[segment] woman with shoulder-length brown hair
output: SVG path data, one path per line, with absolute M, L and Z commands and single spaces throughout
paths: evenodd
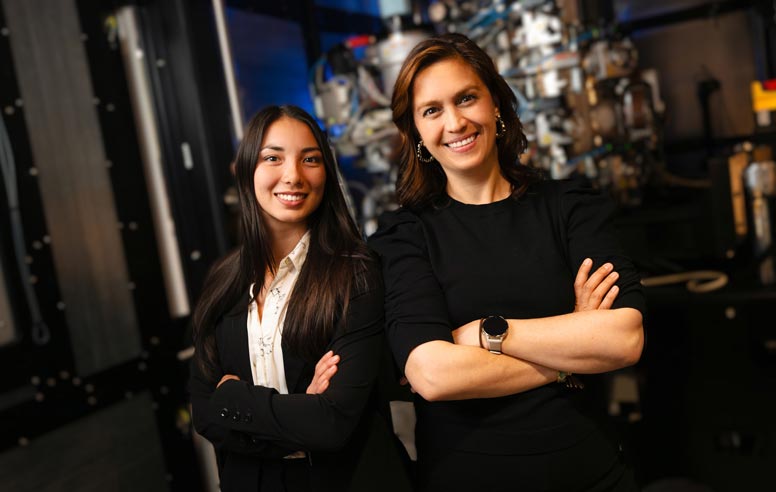
M 384 335 L 383 286 L 378 265 L 349 214 L 338 180 L 336 163 L 325 136 L 311 116 L 296 106 L 270 106 L 258 112 L 250 121 L 237 153 L 234 171 L 240 202 L 241 238 L 239 247 L 211 268 L 192 317 L 195 356 L 191 367 L 190 390 L 194 428 L 216 447 L 221 491 L 301 492 L 381 490 L 387 492 L 409 490 L 401 445 L 392 432 L 387 401 L 379 401 L 376 383 L 385 352 Z
M 400 77 L 396 81 L 392 101 L 393 119 L 400 132 L 401 141 L 400 160 L 402 168 L 397 185 L 397 199 L 403 206 L 414 207 L 426 205 L 443 194 L 446 181 L 445 173 L 436 160 L 428 161 L 422 142 L 414 123 L 411 95 L 411 88 L 417 74 L 437 61 L 457 57 L 468 62 L 489 90 L 496 106 L 500 108 L 504 135 L 496 141 L 501 172 L 512 185 L 516 196 L 523 192 L 530 183 L 538 179 L 539 175 L 533 168 L 515 165 L 526 148 L 527 142 L 516 111 L 517 101 L 514 92 L 495 69 L 492 60 L 475 44 L 453 36 L 446 42 L 431 42 L 421 43 L 407 60 Z
M 459 34 L 442 34 L 419 43 L 406 58 L 397 80 L 392 101 L 393 117 L 401 135 L 401 158 L 397 188 L 400 209 L 385 214 L 369 243 L 381 256 L 386 292 L 386 331 L 396 361 L 416 393 L 416 437 L 419 490 L 558 491 L 636 491 L 633 470 L 623 461 L 619 440 L 609 432 L 611 422 L 587 404 L 576 375 L 604 373 L 634 364 L 641 355 L 644 337 L 642 320 L 645 304 L 637 270 L 618 244 L 609 219 L 614 206 L 605 195 L 573 182 L 545 180 L 518 160 L 527 143 L 516 110 L 516 99 L 487 54 L 468 38 Z

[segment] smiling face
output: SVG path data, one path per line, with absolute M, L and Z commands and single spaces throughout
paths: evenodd
M 261 145 L 258 161 L 254 173 L 254 192 L 263 216 L 270 231 L 277 233 L 295 233 L 301 236 L 306 231 L 308 218 L 318 208 L 323 198 L 326 179 L 326 173 L 321 150 L 311 130 L 305 123 L 289 117 L 283 116 L 271 124 L 265 131 Z
M 413 84 L 413 117 L 415 126 L 426 148 L 440 164 L 449 179 L 457 175 L 498 173 L 498 151 L 496 145 L 496 118 L 498 110 L 487 87 L 473 69 L 465 62 L 457 58 L 448 58 L 435 63 L 418 73 Z

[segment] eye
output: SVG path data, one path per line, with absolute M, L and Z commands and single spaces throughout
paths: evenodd
M 266 155 L 262 157 L 262 161 L 270 163 L 278 163 L 280 162 L 280 158 L 276 155 L 270 154 L 271 155 Z
M 422 116 L 424 117 L 431 116 L 437 113 L 438 112 L 438 108 L 434 107 L 429 107 L 422 112 Z
M 463 104 L 476 100 L 475 96 L 471 94 L 467 94 L 462 96 L 459 100 L 459 104 Z
M 318 155 L 311 155 L 313 156 L 308 156 L 303 159 L 303 163 L 308 164 L 306 165 L 314 166 L 321 165 L 322 163 L 322 157 Z

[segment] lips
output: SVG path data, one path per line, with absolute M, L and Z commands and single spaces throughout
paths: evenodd
M 459 151 L 468 150 L 479 136 L 478 132 L 464 138 L 444 144 L 447 147 L 455 151 Z

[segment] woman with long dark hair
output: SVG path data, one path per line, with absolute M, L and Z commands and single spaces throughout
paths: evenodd
M 642 314 L 645 308 L 638 273 L 619 245 L 609 220 L 614 203 L 597 191 L 570 181 L 546 180 L 518 159 L 527 144 L 516 110 L 516 98 L 488 55 L 472 41 L 461 34 L 443 34 L 418 43 L 404 62 L 394 88 L 391 110 L 401 137 L 401 157 L 397 188 L 400 209 L 385 214 L 369 244 L 381 255 L 386 291 L 386 330 L 395 358 L 417 396 L 416 448 L 419 489 L 426 491 L 470 490 L 544 492 L 635 490 L 636 484 L 606 417 L 585 398 L 576 375 L 603 373 L 632 365 L 640 358 L 644 340 Z
M 324 134 L 308 114 L 295 106 L 270 106 L 253 116 L 237 153 L 234 170 L 241 209 L 241 237 L 239 247 L 211 268 L 192 318 L 195 349 L 190 385 L 193 420 L 196 430 L 215 445 L 222 491 L 406 490 L 398 441 L 392 432 L 386 402 L 378 402 L 374 385 L 384 360 L 383 289 L 379 268 L 350 215 L 337 179 L 336 163 Z

